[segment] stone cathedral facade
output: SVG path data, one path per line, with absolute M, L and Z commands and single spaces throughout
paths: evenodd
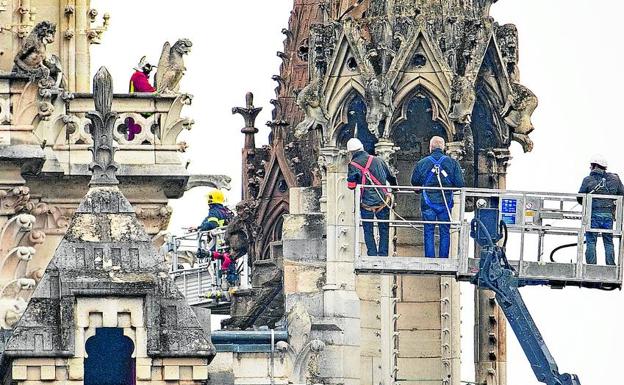
M 413 165 L 428 152 L 428 140 L 434 135 L 445 137 L 449 154 L 460 161 L 470 187 L 504 188 L 512 141 L 518 142 L 525 152 L 531 151 L 531 116 L 538 103 L 536 96 L 520 82 L 518 32 L 513 24 L 500 25 L 489 15 L 493 0 L 450 1 L 420 0 L 338 0 L 332 1 L 296 0 L 285 36 L 285 49 L 277 54 L 283 61 L 279 74 L 272 77 L 277 83 L 269 147 L 253 148 L 252 105 L 238 111 L 246 117 L 245 146 L 243 150 L 244 206 L 249 213 L 248 224 L 254 235 L 254 294 L 240 293 L 232 312 L 232 325 L 243 328 L 263 325 L 274 326 L 284 312 L 310 321 L 309 338 L 326 343 L 320 359 L 325 365 L 312 377 L 323 383 L 379 384 L 400 380 L 410 384 L 436 383 L 441 385 L 460 384 L 459 285 L 451 278 L 400 276 L 389 278 L 354 274 L 354 218 L 353 193 L 346 188 L 347 157 L 346 140 L 359 137 L 368 152 L 383 157 L 398 174 L 399 184 L 408 185 Z M 490 294 L 476 292 L 475 368 L 478 383 L 506 384 L 506 323 Z M 398 254 L 421 249 L 421 237 L 397 232 L 394 245 Z M 399 199 L 396 209 L 408 218 L 419 218 L 419 205 Z M 383 322 L 399 315 L 398 321 Z M 303 334 L 289 329 L 291 335 Z

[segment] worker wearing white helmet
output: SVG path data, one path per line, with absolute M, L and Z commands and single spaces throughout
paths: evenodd
M 396 179 L 383 160 L 367 153 L 361 141 L 355 137 L 347 141 L 347 149 L 351 156 L 351 161 L 348 167 L 348 188 L 353 190 L 359 185 L 375 185 L 384 186 L 397 184 Z M 369 220 L 376 218 L 380 220 L 389 220 L 391 196 L 388 189 L 384 187 L 379 188 L 364 188 L 361 194 L 360 212 L 362 219 Z M 363 222 L 364 237 L 367 248 L 367 255 L 372 256 L 388 256 L 389 244 L 389 223 L 378 223 L 379 235 L 379 245 L 375 242 L 373 222 Z
M 624 196 L 624 187 L 618 175 L 614 173 L 607 172 L 608 162 L 605 157 L 598 155 L 594 155 L 590 160 L 590 175 L 584 178 L 579 193 L 586 194 Z M 615 201 L 611 199 L 597 199 L 592 199 L 591 218 L 591 229 L 599 229 L 612 230 L 615 211 Z M 586 262 L 589 264 L 596 264 L 596 244 L 599 233 L 591 232 L 586 232 Z M 613 239 L 613 234 L 601 233 L 605 250 L 606 265 L 615 265 L 615 257 Z M 582 203 L 583 197 L 578 197 L 579 203 Z

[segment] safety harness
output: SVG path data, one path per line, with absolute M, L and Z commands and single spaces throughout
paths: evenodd
M 365 166 L 363 166 L 358 163 L 354 161 L 351 161 L 350 164 L 351 165 L 360 171 L 362 175 L 361 182 L 362 186 L 367 184 L 367 179 L 375 185 L 380 186 L 380 188 L 383 192 L 385 196 L 385 201 L 378 205 L 374 206 L 370 206 L 363 204 L 362 205 L 363 208 L 369 211 L 375 212 L 375 213 L 380 211 L 387 207 L 389 202 L 391 202 L 391 195 L 387 188 L 383 187 L 384 185 L 370 172 L 370 168 L 372 164 L 374 157 L 369 155 Z
M 433 156 L 428 156 L 427 159 L 432 162 L 432 167 L 428 173 L 423 186 L 428 187 L 433 177 L 436 177 L 440 188 L 444 188 L 441 177 L 442 175 L 445 179 L 445 180 L 453 184 L 451 179 L 446 171 L 440 166 L 448 157 L 444 155 L 440 159 L 436 160 Z M 428 206 L 436 210 L 440 210 L 445 209 L 449 211 L 449 218 L 450 216 L 450 210 L 453 206 L 453 200 L 452 193 L 447 202 L 445 191 L 440 191 L 444 200 L 444 204 L 432 202 L 426 190 L 423 190 L 423 198 Z

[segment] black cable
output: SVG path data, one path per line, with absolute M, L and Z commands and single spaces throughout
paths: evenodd
M 500 232 L 504 232 L 504 234 L 503 249 L 506 249 L 506 247 L 508 239 L 508 228 L 505 222 L 503 221 L 501 221 L 499 226 L 502 231 Z
M 552 251 L 550 254 L 550 261 L 555 263 L 558 262 L 554 260 L 554 254 L 559 251 L 566 248 L 577 246 L 577 242 L 573 243 L 561 245 L 552 250 Z M 583 242 L 584 245 L 587 242 Z

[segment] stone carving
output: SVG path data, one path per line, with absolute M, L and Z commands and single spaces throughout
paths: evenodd
M 94 98 L 96 111 L 89 112 L 86 117 L 91 120 L 91 134 L 94 144 L 91 150 L 93 154 L 93 161 L 88 167 L 93 173 L 90 185 L 116 185 L 119 183 L 115 175 L 118 166 L 114 161 L 114 156 L 116 149 L 113 143 L 113 126 L 118 115 L 111 111 L 113 95 L 112 80 L 109 72 L 105 67 L 101 67 L 96 74 L 93 81 Z
M 390 118 L 393 110 L 392 101 L 393 95 L 387 80 L 384 76 L 373 76 L 367 81 L 366 88 L 367 115 L 366 117 L 369 130 L 378 137 L 389 135 Z
M 451 88 L 451 100 L 452 104 L 449 118 L 455 122 L 463 124 L 470 123 L 472 118 L 472 113 L 476 98 L 475 92 L 472 80 L 468 77 L 459 75 L 454 78 Z
M 197 187 L 205 186 L 210 187 L 217 189 L 221 189 L 230 190 L 231 177 L 224 175 L 191 175 L 185 187 L 186 191 L 191 189 Z
M 262 108 L 258 108 L 254 106 L 254 97 L 253 93 L 249 92 L 246 95 L 246 107 L 236 107 L 232 108 L 232 114 L 238 114 L 242 116 L 245 123 L 245 127 L 241 129 L 241 133 L 245 134 L 245 149 L 255 149 L 255 141 L 254 136 L 259 130 L 255 126 L 255 122 L 258 115 L 262 110 Z
M 20 186 L 5 190 L 0 190 L 0 214 L 14 214 L 26 210 L 32 209 L 33 205 L 30 199 L 30 189 L 25 186 Z
M 158 70 L 155 76 L 157 92 L 162 93 L 177 93 L 179 89 L 179 84 L 186 70 L 183 56 L 189 53 L 193 43 L 187 39 L 179 39 L 172 47 L 168 41 L 164 44 L 161 56 L 158 65 Z
M 321 369 L 319 360 L 321 354 L 325 348 L 325 343 L 318 339 L 313 339 L 311 335 L 312 331 L 312 319 L 301 302 L 297 302 L 287 316 L 289 339 L 289 345 L 282 347 L 290 357 L 293 363 L 293 370 L 291 378 L 293 383 L 301 383 L 312 384 L 321 383 L 320 379 Z
M 329 120 L 323 102 L 323 97 L 321 91 L 322 83 L 320 77 L 311 81 L 309 85 L 304 88 L 297 96 L 297 105 L 305 112 L 305 119 L 295 127 L 295 135 L 298 139 L 302 139 L 311 130 L 319 129 L 322 133 L 326 133 Z
M 192 105 L 193 96 L 189 94 L 180 94 L 176 98 L 167 114 L 167 118 L 163 121 L 161 121 L 159 134 L 160 142 L 164 144 L 176 144 L 178 136 L 185 129 L 190 131 L 195 123 L 193 119 L 181 116 L 182 109 L 186 106 Z M 151 132 L 151 128 L 145 131 Z
M 0 298 L 0 329 L 8 330 L 12 329 L 17 322 L 25 311 L 27 306 L 27 302 L 21 298 L 16 299 Z
M 161 231 L 166 230 L 169 224 L 171 216 L 173 212 L 172 208 L 169 206 L 162 206 L 158 207 L 138 207 L 136 210 L 137 217 L 141 222 L 149 234 L 155 234 Z
M 37 24 L 29 35 L 24 41 L 22 48 L 15 57 L 13 72 L 20 75 L 26 75 L 34 80 L 38 80 L 42 87 L 60 86 L 62 79 L 62 70 L 60 67 L 60 59 L 57 57 L 48 57 L 46 47 L 54 42 L 56 31 L 56 24 L 46 21 L 42 21 Z
M 253 247 L 250 247 L 249 240 L 254 239 L 258 232 L 257 226 L 255 223 L 255 218 L 258 202 L 254 200 L 248 200 L 237 203 L 236 207 L 236 216 L 228 226 L 226 235 L 227 243 L 229 244 L 233 254 L 237 258 L 247 254 L 249 263 L 252 266 L 255 259 L 255 252 Z
M 512 129 L 512 139 L 518 142 L 522 145 L 524 152 L 530 152 L 533 148 L 533 143 L 528 135 L 535 129 L 530 118 L 538 105 L 538 100 L 534 93 L 526 87 L 518 83 L 512 84 L 513 94 L 509 96 L 506 104 L 501 112 L 506 124 Z
M 512 24 L 506 24 L 498 27 L 496 30 L 497 41 L 501 50 L 501 55 L 506 66 L 509 74 L 513 82 L 519 82 L 519 70 L 517 65 L 518 59 L 518 34 L 517 27 Z

